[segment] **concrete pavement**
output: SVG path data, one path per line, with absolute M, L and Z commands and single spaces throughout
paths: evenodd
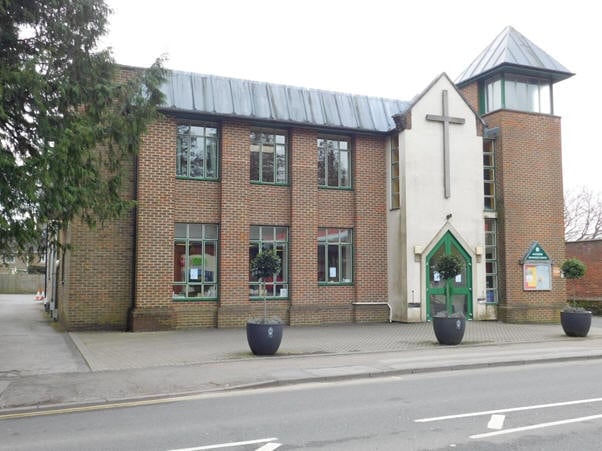
M 430 324 L 363 324 L 309 327 L 286 327 L 278 355 L 271 357 L 256 357 L 249 352 L 244 329 L 202 329 L 178 331 L 135 333 L 117 332 L 64 332 L 45 314 L 41 303 L 33 300 L 33 296 L 0 295 L 0 419 L 7 411 L 79 404 L 110 402 L 247 387 L 256 387 L 310 381 L 338 380 L 347 378 L 392 375 L 502 365 L 515 365 L 549 361 L 602 358 L 602 319 L 596 317 L 587 338 L 571 338 L 565 336 L 560 325 L 522 325 L 474 321 L 468 322 L 463 342 L 458 346 L 447 347 L 437 344 Z

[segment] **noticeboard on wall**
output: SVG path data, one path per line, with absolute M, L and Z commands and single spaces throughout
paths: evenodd
M 546 253 L 537 242 L 534 242 L 524 256 L 522 260 L 523 268 L 523 289 L 526 291 L 547 291 L 551 290 L 552 271 L 551 265 L 551 261 Z
M 523 265 L 524 271 L 524 290 L 527 291 L 551 290 L 551 283 L 550 264 L 542 263 L 526 263 Z

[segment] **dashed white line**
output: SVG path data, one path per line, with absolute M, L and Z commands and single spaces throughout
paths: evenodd
M 509 429 L 492 432 L 477 434 L 470 436 L 471 439 L 485 438 L 500 435 L 513 433 L 532 430 L 568 424 L 582 422 L 599 419 L 602 419 L 602 415 L 594 415 L 592 416 L 582 417 L 563 420 L 545 423 L 536 424 L 528 426 L 520 427 Z
M 271 442 L 266 444 L 261 447 L 256 449 L 255 451 L 271 451 L 275 450 L 281 446 L 283 445 L 280 443 L 275 442 Z
M 602 398 L 590 398 L 592 399 L 587 399 L 563 402 L 544 404 L 511 408 L 484 411 L 472 412 L 460 414 L 435 417 L 418 419 L 414 420 L 414 422 L 422 423 L 472 417 L 476 416 L 500 414 L 504 413 L 522 411 L 546 408 L 557 407 L 598 402 L 602 402 Z
M 263 439 L 259 439 L 246 441 L 234 442 L 218 444 L 197 447 L 177 449 L 169 450 L 170 451 L 197 451 L 217 449 L 240 446 L 258 444 L 272 442 L 279 440 L 276 438 L 265 438 Z M 275 449 L 282 445 L 278 443 L 274 443 L 278 445 L 276 448 L 265 448 L 266 451 Z M 264 451 L 262 446 L 259 450 Z
M 505 419 L 505 415 L 493 414 L 495 415 L 492 415 L 490 420 L 487 426 L 490 429 L 494 429 L 499 430 L 503 428 L 503 426 Z

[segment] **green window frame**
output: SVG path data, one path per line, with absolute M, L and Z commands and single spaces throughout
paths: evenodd
M 251 181 L 265 184 L 284 185 L 288 184 L 288 162 L 287 139 L 286 133 L 277 131 L 264 131 L 258 130 L 250 132 L 250 177 Z
M 353 284 L 353 229 L 329 228 L 318 228 L 318 245 L 317 249 L 318 257 L 318 282 L 321 284 Z
M 486 286 L 486 303 L 498 303 L 498 283 L 497 260 L 497 223 L 495 218 L 485 218 L 485 244 Z
M 176 177 L 204 180 L 218 180 L 219 176 L 218 128 L 213 126 L 186 124 L 178 124 L 177 129 L 176 172 Z
M 198 224 L 176 223 L 174 237 L 174 267 L 173 300 L 215 300 L 218 296 L 218 262 L 219 228 L 217 224 Z
M 352 164 L 350 140 L 343 138 L 317 138 L 318 158 L 318 186 L 325 188 L 331 188 L 352 189 Z
M 400 209 L 400 188 L 399 153 L 399 137 L 396 133 L 395 135 L 391 136 L 391 209 Z
M 288 298 L 288 288 L 289 290 L 288 275 L 289 231 L 287 226 L 250 226 L 250 232 L 249 255 L 249 267 L 252 260 L 258 255 L 261 250 L 266 250 L 275 249 L 277 254 L 281 260 L 281 272 L 267 279 L 265 285 L 267 298 L 282 299 Z M 259 299 L 263 299 L 260 289 L 260 283 L 258 278 L 249 271 L 249 295 L 252 300 Z
M 495 146 L 495 140 L 484 139 L 483 143 L 484 191 L 484 208 L 488 211 L 492 211 L 496 209 L 495 194 L 495 160 L 494 156 Z

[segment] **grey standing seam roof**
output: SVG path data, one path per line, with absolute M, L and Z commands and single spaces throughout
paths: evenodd
M 478 78 L 505 64 L 548 73 L 554 81 L 560 81 L 574 75 L 569 70 L 509 25 L 495 39 L 468 67 L 456 80 L 456 84 L 463 84 Z
M 395 126 L 392 116 L 407 111 L 412 103 L 404 101 L 357 95 L 245 80 L 176 71 L 171 71 L 161 89 L 165 95 L 164 109 L 218 116 L 228 116 L 339 129 L 354 129 L 359 131 L 384 132 L 392 130 Z

